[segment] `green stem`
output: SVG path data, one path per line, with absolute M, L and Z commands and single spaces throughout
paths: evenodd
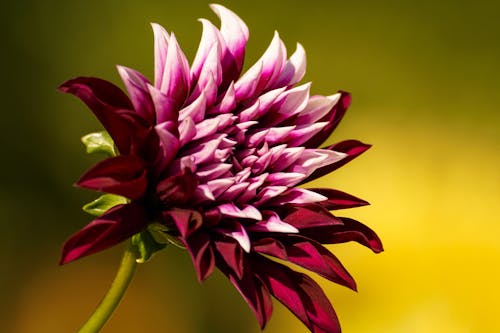
M 78 333 L 98 333 L 100 330 L 111 316 L 114 311 L 121 300 L 128 286 L 131 281 L 137 265 L 136 259 L 137 257 L 134 247 L 129 245 L 124 254 L 117 274 L 110 288 L 107 292 L 102 300 L 86 323 L 81 327 Z

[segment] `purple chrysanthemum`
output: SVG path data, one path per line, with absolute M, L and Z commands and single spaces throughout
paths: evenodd
M 78 182 L 77 186 L 126 197 L 126 203 L 114 206 L 70 238 L 64 245 L 61 263 L 65 263 L 110 247 L 146 230 L 153 223 L 163 226 L 161 232 L 183 244 L 190 253 L 199 281 L 206 279 L 216 267 L 228 277 L 249 305 L 263 329 L 272 312 L 271 295 L 288 307 L 312 332 L 340 332 L 339 324 L 332 306 L 319 286 L 309 277 L 271 259 L 273 257 L 304 267 L 336 283 L 355 289 L 355 282 L 336 257 L 321 245 L 351 241 L 359 242 L 377 252 L 383 251 L 381 242 L 373 231 L 356 220 L 334 216 L 331 210 L 361 206 L 367 202 L 337 190 L 321 188 L 307 189 L 298 186 L 335 170 L 371 147 L 353 139 L 317 149 L 338 125 L 350 102 L 350 94 L 342 92 L 329 96 L 309 96 L 310 83 L 295 86 L 305 74 L 305 52 L 300 44 L 288 60 L 284 45 L 277 33 L 261 58 L 240 76 L 249 32 L 243 20 L 221 5 L 210 6 L 221 19 L 220 29 L 202 18 L 203 33 L 198 51 L 190 67 L 173 33 L 169 34 L 159 25 L 153 24 L 155 40 L 155 79 L 152 83 L 137 71 L 119 65 L 118 70 L 129 96 L 108 81 L 82 76 L 65 82 L 59 89 L 77 96 L 87 104 L 112 138 L 119 154 L 102 161 L 86 172 Z

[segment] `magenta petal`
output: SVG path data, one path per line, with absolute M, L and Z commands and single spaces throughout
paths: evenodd
M 149 93 L 149 87 L 148 89 L 149 82 L 142 74 L 132 69 L 122 66 L 117 66 L 118 71 L 122 79 L 129 94 L 130 98 L 135 110 L 144 118 L 148 120 L 152 124 L 154 120 L 154 109 L 150 94 Z
M 335 152 L 342 153 L 348 155 L 341 159 L 331 164 L 322 167 L 313 172 L 313 173 L 301 182 L 301 184 L 306 183 L 330 173 L 337 169 L 346 164 L 355 158 L 360 155 L 371 147 L 371 145 L 362 143 L 362 142 L 355 140 L 347 140 L 332 145 L 325 148 Z
M 245 23 L 233 12 L 223 6 L 215 4 L 210 5 L 210 7 L 221 20 L 221 27 L 220 31 L 231 57 L 229 59 L 223 58 L 223 62 L 225 62 L 226 69 L 224 74 L 229 77 L 230 80 L 238 76 L 242 68 L 245 54 L 245 49 L 249 36 L 249 30 Z M 236 67 L 232 73 L 228 72 L 227 69 L 231 69 L 230 63 L 234 61 Z
M 168 50 L 166 57 L 162 83 L 160 89 L 160 91 L 174 100 L 176 106 L 180 106 L 184 103 L 190 88 L 190 79 L 189 66 L 186 58 L 179 45 L 178 44 L 174 34 L 171 34 L 169 41 Z
M 243 279 L 243 261 L 244 255 L 241 247 L 236 241 L 229 238 L 225 238 L 223 239 L 214 241 L 215 249 L 217 253 L 228 267 L 235 273 L 238 279 Z
M 162 85 L 163 78 L 165 69 L 165 64 L 167 56 L 168 48 L 168 41 L 170 37 L 166 30 L 160 25 L 155 23 L 151 24 L 154 34 L 154 54 L 155 76 L 155 87 L 159 89 Z
M 143 207 L 134 203 L 130 204 L 115 206 L 103 215 L 97 218 L 67 240 L 63 247 L 60 264 L 64 264 L 80 258 L 100 251 L 115 245 L 123 241 L 142 230 L 148 224 L 148 217 L 146 212 Z
M 347 287 L 356 291 L 356 284 L 354 280 L 341 263 L 333 254 L 320 244 L 310 239 L 298 235 L 296 236 L 289 235 L 286 237 L 281 237 L 279 238 L 286 249 L 287 257 L 287 261 L 298 265 L 316 273 L 329 280 Z
M 80 187 L 124 196 L 131 199 L 138 199 L 144 194 L 147 186 L 146 171 L 144 164 L 139 158 L 131 155 L 121 155 L 104 160 L 97 164 L 85 173 L 76 184 Z
M 177 175 L 170 176 L 159 182 L 156 188 L 156 193 L 160 200 L 174 207 L 177 205 L 183 206 L 190 201 L 195 192 L 198 185 L 198 182 L 192 171 L 188 168 L 186 168 Z
M 306 142 L 302 144 L 308 148 L 314 148 L 318 147 L 328 138 L 338 125 L 345 114 L 351 102 L 351 96 L 349 93 L 341 91 L 341 95 L 340 99 L 324 117 L 319 120 L 320 122 L 326 121 L 329 123 L 323 130 L 311 138 Z
M 359 243 L 371 249 L 373 252 L 378 253 L 383 251 L 383 246 L 381 241 L 374 231 L 369 228 L 365 225 L 359 222 L 349 218 L 339 217 L 343 224 L 320 227 L 315 227 L 303 229 L 301 231 L 301 235 L 313 239 L 322 244 L 333 244 L 354 241 Z
M 283 220 L 287 223 L 299 229 L 338 225 L 342 225 L 342 221 L 334 216 L 327 210 L 320 206 L 318 207 L 315 206 L 309 207 L 294 206 L 296 207 L 287 207 L 288 211 L 284 214 Z
M 188 237 L 200 228 L 203 222 L 201 215 L 197 212 L 193 210 L 187 209 L 181 209 L 175 208 L 170 210 L 162 212 L 162 216 L 166 224 L 174 224 L 177 229 L 180 233 L 183 238 L 187 238 Z
M 197 232 L 183 240 L 192 258 L 193 264 L 199 281 L 201 282 L 207 278 L 212 273 L 215 266 L 215 259 L 212 247 L 210 245 L 210 237 L 205 233 L 201 232 Z
M 369 205 L 369 203 L 361 199 L 344 192 L 338 190 L 325 188 L 315 188 L 310 190 L 323 195 L 329 199 L 325 201 L 317 203 L 329 210 L 334 210 L 350 208 L 358 207 L 362 206 Z
M 244 261 L 243 266 L 243 273 L 240 278 L 229 265 L 222 256 L 217 259 L 217 266 L 228 278 L 242 296 L 253 312 L 257 319 L 262 330 L 263 329 L 271 316 L 273 308 L 271 298 L 268 290 L 259 279 L 255 277 L 251 270 L 252 268 L 247 265 Z
M 260 256 L 252 259 L 252 266 L 261 280 L 275 298 L 276 298 L 284 305 L 314 333 L 341 333 L 338 319 L 328 299 L 316 282 L 306 275 L 301 273 L 296 272 L 285 266 Z

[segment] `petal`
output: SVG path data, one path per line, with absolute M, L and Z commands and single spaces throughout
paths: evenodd
M 239 223 L 235 221 L 228 221 L 224 227 L 219 227 L 215 229 L 217 231 L 222 234 L 230 237 L 237 241 L 242 248 L 245 252 L 249 253 L 251 248 L 251 244 L 250 239 L 244 227 Z
M 293 206 L 288 208 L 286 213 L 282 214 L 282 219 L 287 223 L 299 229 L 338 225 L 342 225 L 342 221 L 335 217 L 327 210 L 320 206 L 315 208 L 314 206 L 309 207 L 299 206 Z
M 177 107 L 181 106 L 184 102 L 190 89 L 190 79 L 189 66 L 186 58 L 179 45 L 178 44 L 174 34 L 172 33 L 169 40 L 168 50 L 165 62 L 163 77 L 160 91 L 174 100 Z
M 184 239 L 188 237 L 196 231 L 201 227 L 203 222 L 202 217 L 197 211 L 188 209 L 173 208 L 169 210 L 162 212 L 162 216 L 166 224 L 169 225 L 173 224 L 179 232 Z
M 205 19 L 199 19 L 203 26 L 203 31 L 199 46 L 196 54 L 191 66 L 191 72 L 193 79 L 197 79 L 199 77 L 202 70 L 204 68 L 211 51 L 214 47 L 219 48 L 219 58 L 220 58 L 220 54 L 226 47 L 223 40 L 221 35 L 218 29 L 209 21 Z M 209 64 L 209 66 L 215 65 L 220 66 L 220 59 L 219 59 L 217 64 Z
M 338 103 L 342 94 L 338 93 L 330 96 L 322 96 L 318 95 L 310 97 L 306 106 L 304 109 L 295 120 L 297 124 L 311 124 L 317 122 L 330 112 L 334 106 Z
M 156 117 L 156 123 L 160 124 L 167 121 L 177 123 L 178 117 L 178 113 L 175 109 L 175 100 L 163 93 L 157 88 L 150 85 L 148 85 L 148 89 L 153 103 Z
M 295 84 L 300 81 L 303 77 L 305 73 L 306 69 L 306 56 L 305 51 L 301 44 L 297 43 L 296 51 L 292 55 L 286 63 L 282 70 L 280 75 L 276 81 L 273 85 L 274 88 L 286 86 L 291 86 Z
M 147 119 L 150 123 L 154 123 L 154 109 L 150 94 L 149 93 L 149 87 L 148 89 L 149 81 L 140 73 L 130 68 L 122 66 L 117 66 L 118 72 L 122 79 L 129 94 L 130 98 L 135 110 L 145 119 Z
M 127 96 L 117 87 L 111 83 L 101 79 L 86 77 L 80 77 L 65 82 L 58 88 L 63 92 L 70 93 L 80 98 L 91 110 L 111 136 L 119 151 L 123 154 L 127 154 L 130 150 L 134 142 L 138 140 L 137 138 L 142 137 L 149 126 L 142 117 L 135 112 L 131 103 Z
M 219 240 L 215 240 L 214 242 L 216 253 L 233 272 L 239 280 L 243 278 L 243 263 L 244 255 L 241 246 L 239 246 L 239 243 L 232 239 L 228 238 L 222 238 Z
M 325 188 L 315 188 L 310 190 L 325 196 L 329 199 L 318 204 L 329 210 L 333 210 L 351 208 L 369 205 L 369 203 L 361 199 L 344 192 L 338 190 Z
M 166 30 L 160 25 L 155 23 L 151 24 L 154 34 L 154 53 L 155 75 L 155 87 L 159 89 L 162 85 L 162 83 L 164 76 L 165 66 L 168 50 L 168 46 L 170 37 Z
M 302 229 L 301 234 L 307 237 L 315 240 L 323 244 L 332 244 L 353 241 L 357 242 L 371 249 L 373 252 L 378 253 L 383 251 L 383 246 L 379 238 L 376 233 L 365 225 L 352 219 L 341 217 L 342 225 L 335 225 Z
M 265 211 L 266 215 L 266 220 L 258 222 L 254 224 L 247 227 L 248 230 L 254 232 L 266 232 L 287 233 L 297 233 L 300 231 L 290 224 L 286 223 L 287 222 L 282 221 L 278 214 L 274 212 L 270 211 Z
M 324 117 L 319 120 L 322 121 L 327 121 L 329 124 L 320 132 L 311 138 L 310 138 L 306 143 L 302 144 L 308 148 L 314 148 L 320 146 L 332 133 L 340 122 L 348 108 L 351 102 L 351 96 L 349 93 L 341 91 L 341 95 L 340 99 Z
M 139 232 L 146 226 L 149 221 L 147 214 L 143 207 L 134 203 L 119 205 L 112 208 L 105 214 L 97 218 L 67 240 L 63 247 L 60 263 L 61 265 L 88 255 L 101 251 L 117 244 L 127 239 L 133 235 Z
M 306 183 L 330 173 L 344 165 L 352 160 L 367 150 L 372 146 L 361 142 L 356 140 L 347 140 L 332 145 L 324 148 L 339 153 L 348 155 L 331 164 L 323 166 L 316 170 L 309 176 L 301 182 L 301 184 Z
M 147 176 L 145 167 L 143 161 L 136 157 L 131 155 L 121 155 L 101 161 L 85 173 L 76 184 L 77 186 L 98 191 L 121 195 L 131 199 L 138 199 L 145 193 L 147 186 Z
M 297 204 L 305 204 L 318 202 L 327 200 L 327 197 L 309 190 L 300 188 L 291 188 L 268 202 L 269 205 Z
M 193 264 L 199 281 L 201 282 L 207 278 L 212 273 L 215 266 L 215 258 L 212 247 L 210 245 L 210 237 L 205 233 L 201 232 L 197 232 L 185 239 L 184 241 L 189 252 L 192 258 Z
M 285 247 L 287 256 L 286 260 L 316 273 L 331 281 L 347 287 L 356 291 L 356 283 L 352 277 L 337 258 L 324 247 L 320 244 L 310 239 L 300 236 L 287 235 L 286 237 L 281 237 L 280 240 Z
M 272 295 L 276 298 L 284 305 L 314 333 L 340 333 L 340 326 L 336 315 L 328 299 L 317 283 L 304 274 L 296 272 L 285 266 L 270 260 L 261 256 L 255 256 L 251 262 L 252 266 L 260 279 L 269 290 Z
M 179 205 L 182 206 L 189 202 L 192 198 L 196 190 L 198 183 L 194 174 L 189 168 L 185 168 L 181 173 L 169 177 L 159 182 L 156 188 L 156 194 L 163 203 L 169 206 Z
M 221 27 L 220 31 L 228 50 L 231 55 L 231 59 L 236 64 L 235 73 L 229 73 L 225 72 L 225 75 L 233 78 L 238 76 L 242 68 L 245 54 L 245 49 L 249 36 L 249 30 L 245 23 L 233 12 L 223 6 L 216 4 L 211 4 L 210 7 L 221 20 Z

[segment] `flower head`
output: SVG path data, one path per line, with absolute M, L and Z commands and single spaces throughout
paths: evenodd
M 276 258 L 301 266 L 339 284 L 355 289 L 355 282 L 336 257 L 322 245 L 351 241 L 359 242 L 377 252 L 382 251 L 381 242 L 374 232 L 356 220 L 334 216 L 330 211 L 366 205 L 365 201 L 337 190 L 325 188 L 306 189 L 298 186 L 335 170 L 368 149 L 368 145 L 352 139 L 318 149 L 338 125 L 350 102 L 350 95 L 343 91 L 330 96 L 310 96 L 310 83 L 297 85 L 305 73 L 305 53 L 300 43 L 288 60 L 286 49 L 277 32 L 260 59 L 241 75 L 249 32 L 244 22 L 231 11 L 221 5 L 211 5 L 221 20 L 221 29 L 202 18 L 203 32 L 197 53 L 190 66 L 174 35 L 157 24 L 152 25 L 154 33 L 155 76 L 152 82 L 134 69 L 117 66 L 128 94 L 109 82 L 92 77 L 80 77 L 65 82 L 59 89 L 75 95 L 85 102 L 110 135 L 119 154 L 104 160 L 86 172 L 78 182 L 78 186 L 127 198 L 107 210 L 68 240 L 64 245 L 61 264 L 106 249 L 148 229 L 153 223 L 161 228 L 159 232 L 180 243 L 189 251 L 199 280 L 205 280 L 216 267 L 225 274 L 245 299 L 263 328 L 272 314 L 271 294 L 288 308 L 313 332 L 338 332 L 340 328 L 332 306 L 319 286 L 309 277 L 271 259 Z

